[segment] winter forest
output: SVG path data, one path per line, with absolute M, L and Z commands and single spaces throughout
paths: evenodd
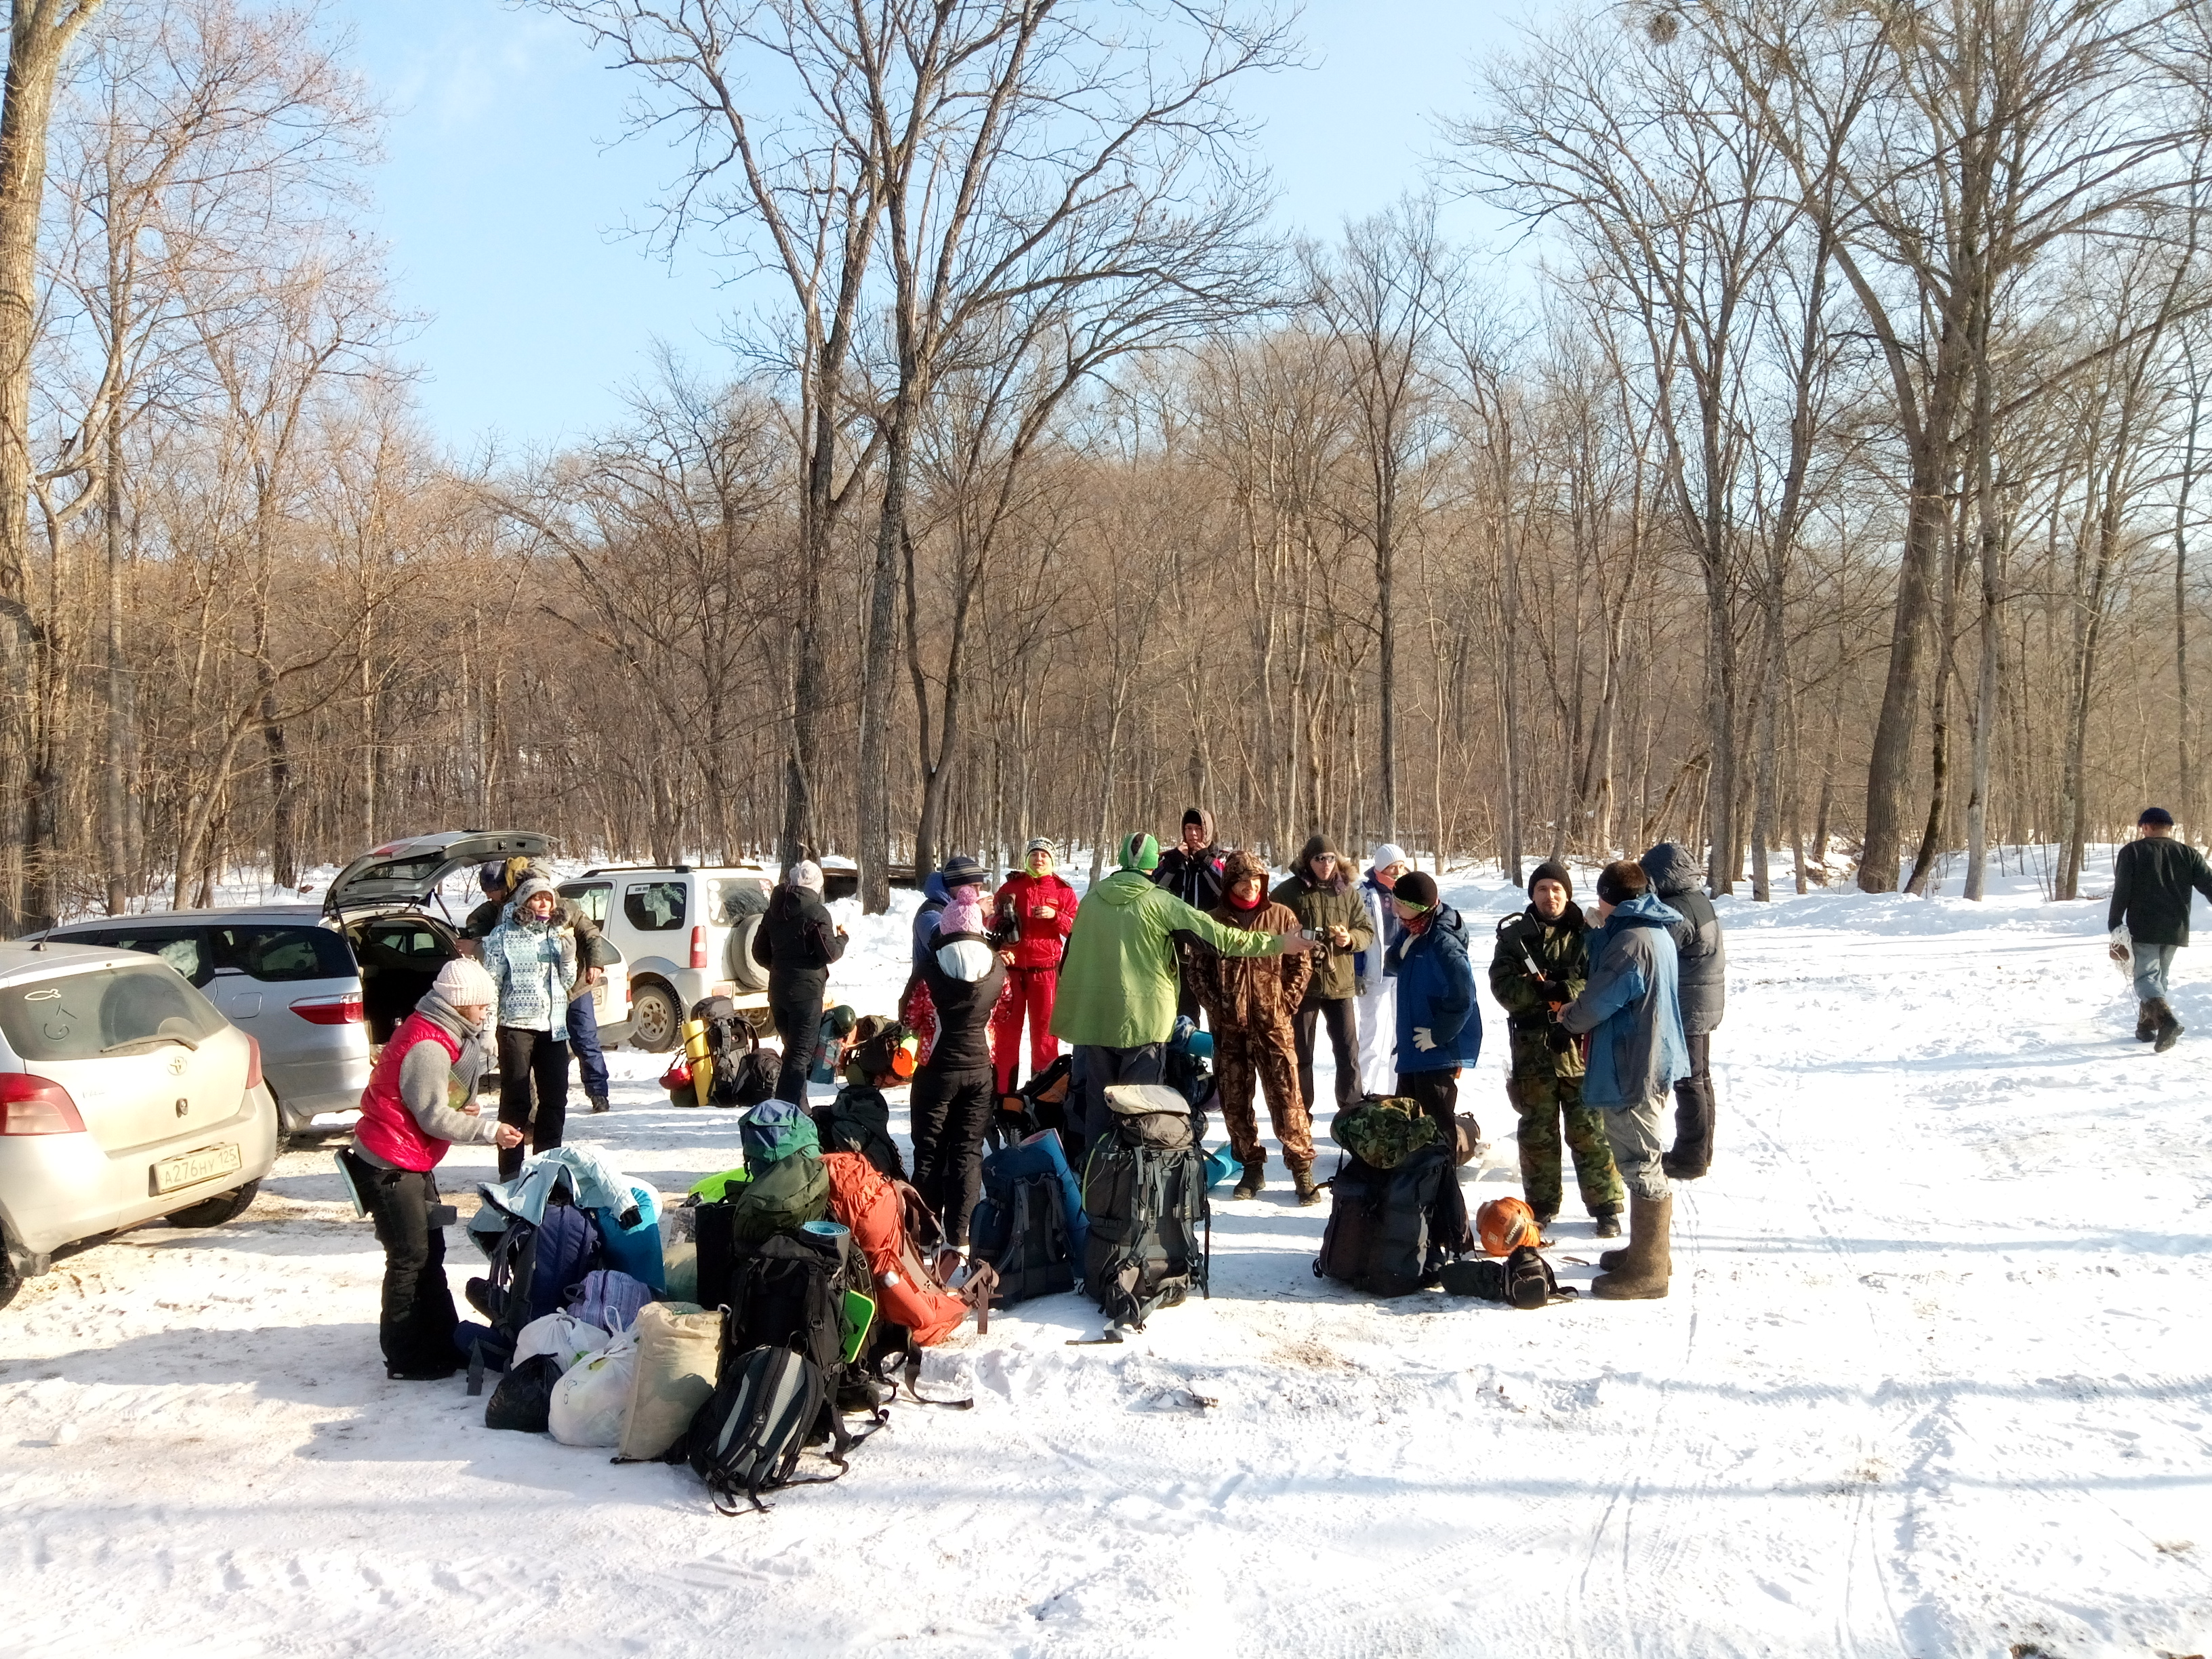
M 462 823 L 548 830 L 579 855 L 854 855 L 877 909 L 891 866 L 1172 825 L 1190 799 L 1279 862 L 1311 830 L 1405 842 L 1427 860 L 1601 859 L 1670 836 L 1705 852 L 1717 891 L 1841 882 L 1978 893 L 1995 848 L 2041 845 L 2046 890 L 2073 897 L 2087 842 L 2115 839 L 2150 799 L 2199 831 L 2207 593 L 2191 544 L 2205 516 L 2212 40 L 2203 8 L 2156 0 L 1717 0 L 1552 6 L 1444 112 L 1422 186 L 1312 239 L 1279 228 L 1238 88 L 1297 61 L 1296 19 L 1251 3 L 543 0 L 631 81 L 640 125 L 680 143 L 684 171 L 642 214 L 662 246 L 704 250 L 749 281 L 719 360 L 667 352 L 623 421 L 561 453 L 448 453 L 415 415 L 405 315 L 362 216 L 374 185 L 380 116 L 314 9 L 222 0 L 16 0 L 0 149 L 0 898 L 11 933 L 65 913 L 204 902 L 224 867 L 269 867 L 281 884 L 398 834 Z M 1444 234 L 1438 204 L 1474 197 L 1511 230 L 1480 246 Z

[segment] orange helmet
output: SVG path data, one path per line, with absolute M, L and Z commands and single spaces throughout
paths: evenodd
M 1477 1211 L 1477 1229 L 1484 1252 L 1491 1256 L 1505 1256 L 1520 1245 L 1536 1246 L 1541 1243 L 1540 1228 L 1528 1205 L 1521 1198 L 1510 1196 L 1485 1201 Z

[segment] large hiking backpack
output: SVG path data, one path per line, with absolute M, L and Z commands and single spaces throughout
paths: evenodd
M 1110 1086 L 1105 1093 L 1115 1124 L 1086 1158 L 1081 1191 L 1089 1231 L 1084 1261 L 1084 1288 L 1114 1324 L 1139 1328 L 1154 1310 L 1179 1304 L 1193 1289 L 1209 1295 L 1210 1217 L 1202 1139 L 1204 1115 L 1188 1111 L 1182 1096 L 1163 1085 Z
M 996 1300 L 1007 1304 L 1071 1290 L 1080 1273 L 1089 1231 L 1077 1188 L 1056 1133 L 1042 1130 L 1028 1139 L 990 1154 L 981 1164 L 982 1197 L 971 1218 L 971 1259 L 989 1263 L 997 1276 Z
M 986 1127 L 986 1145 L 994 1150 L 1015 1146 L 1045 1130 L 1062 1131 L 1067 1121 L 1066 1106 L 1072 1086 L 1072 1056 L 1061 1054 L 1029 1080 L 1018 1092 L 1001 1097 Z
M 779 1065 L 774 1057 L 762 1054 L 752 1024 L 738 1012 L 731 998 L 718 994 L 703 998 L 691 1007 L 690 1019 L 703 1027 L 704 1061 L 710 1070 L 703 1103 L 718 1108 L 748 1108 L 773 1096 Z
M 740 1497 L 759 1512 L 770 1507 L 761 1501 L 761 1492 L 837 1478 L 847 1468 L 844 1453 L 851 1443 L 834 1407 L 828 1413 L 836 1431 L 828 1456 L 837 1474 L 796 1480 L 793 1471 L 811 1431 L 818 1424 L 828 1404 L 828 1385 L 823 1372 L 809 1360 L 788 1347 L 763 1346 L 723 1361 L 714 1392 L 694 1419 L 684 1443 L 691 1468 L 705 1481 L 718 1510 L 728 1516 L 741 1513 Z
M 1216 1090 L 1212 1060 L 1214 1045 L 1212 1035 L 1200 1030 L 1188 1016 L 1178 1015 L 1163 1055 L 1163 1082 L 1181 1095 L 1194 1109 L 1206 1107 Z
M 1388 1297 L 1410 1294 L 1442 1267 L 1447 1256 L 1472 1248 L 1452 1156 L 1443 1146 L 1433 1144 L 1419 1147 L 1391 1170 L 1376 1170 L 1354 1155 L 1333 1177 L 1331 1212 L 1313 1272 L 1373 1295 Z
M 471 1230 L 488 1257 L 487 1275 L 467 1281 L 465 1296 L 489 1327 L 465 1323 L 456 1331 L 456 1344 L 470 1363 L 470 1394 L 480 1392 L 483 1372 L 505 1370 L 522 1327 L 562 1308 L 568 1291 L 605 1262 L 604 1244 L 599 1229 L 586 1212 L 565 1201 L 564 1195 L 548 1204 L 538 1224 L 512 1215 L 495 1237 Z
M 826 1217 L 830 1191 L 821 1158 L 811 1151 L 803 1151 L 770 1164 L 738 1188 L 729 1212 L 730 1237 L 738 1243 L 755 1243 Z
M 790 1101 L 771 1098 L 754 1104 L 739 1121 L 739 1133 L 745 1168 L 757 1178 L 765 1169 L 802 1153 L 818 1154 L 821 1149 L 815 1123 L 804 1107 Z
M 907 1174 L 898 1146 L 890 1131 L 890 1108 L 882 1092 L 870 1084 L 848 1083 L 829 1105 L 816 1109 L 813 1116 L 822 1151 L 859 1154 L 866 1159 L 879 1173 L 890 1179 L 904 1180 Z
M 916 1245 L 913 1231 L 934 1231 L 935 1221 L 911 1187 L 888 1180 L 858 1154 L 832 1152 L 819 1160 L 829 1180 L 831 1212 L 847 1227 L 871 1269 L 880 1322 L 906 1328 L 915 1346 L 928 1346 L 943 1340 L 960 1327 L 970 1304 L 946 1290 Z M 988 1316 L 988 1290 L 980 1293 Z

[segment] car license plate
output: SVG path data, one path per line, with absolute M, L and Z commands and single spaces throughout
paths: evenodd
M 178 1157 L 159 1161 L 152 1166 L 152 1191 L 155 1196 L 239 1170 L 242 1165 L 241 1149 L 236 1143 L 198 1149 Z

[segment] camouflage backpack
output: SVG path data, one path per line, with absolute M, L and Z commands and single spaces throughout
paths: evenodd
M 1334 1119 L 1331 1133 L 1337 1144 L 1376 1170 L 1393 1170 L 1413 1153 L 1442 1139 L 1437 1124 L 1409 1097 L 1370 1096 Z

